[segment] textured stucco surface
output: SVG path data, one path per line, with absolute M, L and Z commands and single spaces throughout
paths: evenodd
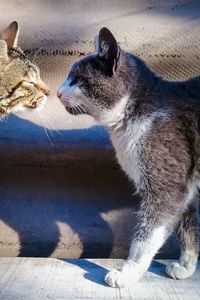
M 0 25 L 2 29 L 15 19 L 19 22 L 21 29 L 19 45 L 40 65 L 42 77 L 51 86 L 51 95 L 44 111 L 45 119 L 36 113 L 26 113 L 10 116 L 0 123 L 0 155 L 1 159 L 0 174 L 0 255 L 72 257 L 86 256 L 95 257 L 122 257 L 126 256 L 131 234 L 131 226 L 134 215 L 135 202 L 131 196 L 131 189 L 127 179 L 115 162 L 113 151 L 106 129 L 100 127 L 89 117 L 84 116 L 77 117 L 69 115 L 56 98 L 56 90 L 73 62 L 93 50 L 94 37 L 102 26 L 106 26 L 112 30 L 122 47 L 139 55 L 158 73 L 171 80 L 181 80 L 200 73 L 199 45 L 200 7 L 199 1 L 126 1 L 63 1 L 37 0 L 30 2 L 18 0 L 0 1 Z M 178 256 L 178 243 L 174 240 L 168 243 L 161 252 L 162 257 Z M 51 129 L 50 142 L 42 126 Z

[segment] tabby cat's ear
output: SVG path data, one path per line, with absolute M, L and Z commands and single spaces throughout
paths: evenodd
M 0 33 L 0 39 L 5 41 L 7 44 L 8 48 L 12 48 L 17 46 L 18 36 L 19 29 L 18 25 L 19 24 L 15 21 L 11 23 L 4 31 Z
M 100 57 L 101 57 L 105 58 L 112 68 L 114 72 L 115 70 L 116 72 L 118 65 L 118 63 L 120 55 L 120 49 L 116 40 L 113 35 L 107 28 L 103 27 L 100 31 L 99 33 L 99 37 L 98 50 Z

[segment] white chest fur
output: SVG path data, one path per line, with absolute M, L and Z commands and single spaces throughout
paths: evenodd
M 123 122 L 125 115 L 126 106 L 130 97 L 124 96 L 112 109 L 106 112 L 101 117 L 101 123 L 111 129 L 110 130 L 111 139 L 116 152 L 117 159 L 122 168 L 129 177 L 131 179 L 137 184 L 139 182 L 141 175 L 141 162 L 140 158 L 141 146 L 141 139 L 145 137 L 149 132 L 151 128 L 153 121 L 157 115 L 157 113 L 153 113 L 153 114 L 146 118 L 136 120 L 127 124 L 126 129 L 123 129 Z
M 120 165 L 129 177 L 131 179 L 137 184 L 139 182 L 141 174 L 141 161 L 140 156 L 142 139 L 147 135 L 150 130 L 154 116 L 150 116 L 144 120 L 137 120 L 133 123 L 128 124 L 126 130 L 120 130 L 115 132 L 111 132 L 111 139 L 114 147 L 116 151 L 116 155 Z

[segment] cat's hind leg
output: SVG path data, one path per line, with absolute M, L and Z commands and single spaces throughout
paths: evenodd
M 198 211 L 199 199 L 196 197 L 183 214 L 178 224 L 176 231 L 178 238 L 180 241 L 181 250 L 181 254 L 179 262 L 174 262 L 170 264 L 166 267 L 166 273 L 171 277 L 175 279 L 184 279 L 189 277 L 195 272 L 197 263 L 199 250 L 198 235 Z

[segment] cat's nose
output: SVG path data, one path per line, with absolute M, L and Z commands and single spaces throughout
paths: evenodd
M 48 86 L 40 79 L 38 82 L 37 86 L 42 92 L 43 90 L 43 93 L 47 96 L 51 95 L 50 94 L 50 90 Z
M 60 98 L 62 97 L 62 93 L 59 89 L 57 92 L 57 97 Z
M 50 90 L 48 88 L 45 92 L 45 95 L 48 96 L 50 95 Z

